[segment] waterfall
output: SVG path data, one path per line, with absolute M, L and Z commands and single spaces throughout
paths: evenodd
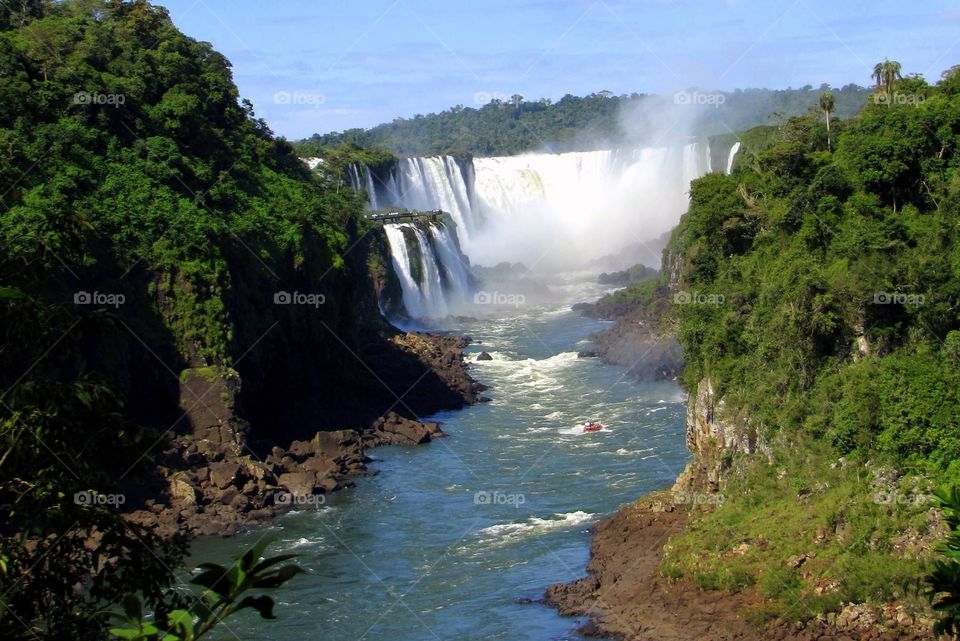
M 461 305 L 467 303 L 471 294 L 472 287 L 466 258 L 461 251 L 455 236 L 451 234 L 445 226 L 437 225 L 430 225 L 429 230 L 440 261 L 444 268 L 447 275 L 448 285 L 447 289 L 448 293 L 447 299 L 454 305 Z
M 362 188 L 362 184 L 359 173 L 360 169 L 356 163 L 354 163 L 349 165 L 349 169 L 348 171 L 352 188 L 355 190 L 359 190 Z
M 443 318 L 467 302 L 471 293 L 471 280 L 466 268 L 466 257 L 461 253 L 456 240 L 444 224 L 401 223 L 384 225 L 391 252 L 392 261 L 401 285 L 404 306 L 408 316 L 414 319 L 434 319 Z M 419 273 L 419 281 L 415 274 Z
M 442 280 L 433 248 L 427 237 L 419 226 L 415 224 L 408 224 L 415 234 L 419 247 L 421 259 L 421 272 L 423 276 L 420 288 L 425 307 L 425 317 L 440 318 L 447 316 L 447 307 L 443 289 Z
M 488 265 L 502 261 L 534 263 L 545 269 L 565 268 L 615 252 L 623 246 L 652 240 L 675 226 L 689 204 L 689 181 L 708 173 L 710 164 L 709 146 L 704 142 L 681 145 L 555 154 L 526 154 L 512 157 L 475 159 L 474 214 L 482 216 L 484 223 L 463 245 L 473 259 Z
M 418 210 L 440 209 L 450 214 L 456 225 L 460 241 L 466 243 L 473 228 L 473 220 L 466 180 L 456 160 L 450 156 L 435 156 L 422 158 L 410 158 L 401 160 L 398 167 L 394 199 L 391 205 Z
M 738 140 L 731 148 L 728 156 L 726 168 L 726 172 L 725 173 L 729 175 L 732 171 L 734 159 L 739 150 L 741 146 L 741 144 Z
M 369 168 L 353 179 L 368 190 L 371 208 L 392 207 L 420 210 L 440 209 L 447 212 L 455 225 L 394 224 L 386 226 L 395 268 L 401 281 L 407 313 L 414 318 L 441 318 L 471 300 L 471 281 L 464 253 L 480 264 L 492 265 L 503 261 L 520 262 L 542 271 L 568 270 L 631 246 L 642 246 L 672 229 L 689 206 L 689 183 L 711 171 L 710 144 L 701 141 L 661 146 L 564 153 L 530 153 L 514 156 L 477 158 L 467 161 L 445 156 L 400 159 L 389 174 L 379 175 L 376 187 Z
M 379 209 L 378 200 L 375 186 L 371 170 L 367 166 L 364 170 L 366 181 L 366 190 L 368 194 L 370 205 L 372 209 Z
M 400 282 L 403 298 L 403 303 L 408 315 L 414 318 L 424 317 L 424 300 L 418 284 L 413 276 L 412 265 L 407 247 L 407 243 L 400 225 L 387 224 L 384 228 L 390 248 L 394 270 Z
M 423 210 L 442 209 L 452 216 L 460 246 L 473 258 L 489 265 L 503 260 L 569 264 L 571 260 L 587 260 L 616 251 L 621 246 L 653 239 L 672 228 L 688 206 L 689 182 L 710 171 L 710 146 L 703 141 L 670 146 L 560 153 L 533 153 L 504 157 L 475 158 L 463 168 L 451 155 L 401 159 L 385 184 L 378 205 Z

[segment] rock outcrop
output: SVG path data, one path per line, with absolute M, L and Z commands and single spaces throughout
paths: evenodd
M 381 445 L 417 445 L 428 442 L 434 438 L 446 436 L 440 428 L 439 423 L 433 422 L 423 423 L 402 417 L 394 412 L 389 412 L 386 416 L 378 418 L 365 433 L 363 439 L 366 447 L 375 447 Z
M 686 421 L 686 444 L 693 457 L 674 485 L 674 492 L 716 492 L 720 490 L 724 475 L 737 455 L 750 454 L 767 449 L 756 428 L 752 426 L 744 413 L 729 407 L 722 397 L 718 396 L 711 378 L 704 378 L 699 382 L 696 394 L 688 398 Z
M 390 411 L 361 428 L 315 432 L 311 439 L 295 440 L 285 447 L 263 441 L 263 429 L 255 443 L 251 438 L 251 426 L 240 414 L 240 376 L 231 369 L 210 367 L 185 369 L 180 380 L 180 418 L 171 430 L 167 449 L 158 455 L 151 473 L 126 489 L 129 520 L 155 528 L 162 536 L 231 535 L 243 528 L 298 507 L 314 507 L 323 503 L 327 494 L 353 485 L 353 478 L 368 474 L 366 449 L 382 445 L 417 445 L 445 436 L 439 423 L 418 421 L 402 415 L 406 404 L 397 402 L 398 411 Z M 487 388 L 470 377 L 461 351 L 470 339 L 415 333 L 393 336 L 394 343 L 431 370 L 436 386 L 444 386 L 446 393 L 467 403 L 478 402 L 477 393 Z
M 629 301 L 611 304 L 609 296 L 595 303 L 578 303 L 572 308 L 589 317 L 615 321 L 614 326 L 589 336 L 594 346 L 585 352 L 592 356 L 598 356 L 605 362 L 626 367 L 631 375 L 641 380 L 671 380 L 679 376 L 683 368 L 681 349 L 675 337 L 673 328 L 663 321 L 672 304 L 661 291 L 655 301 Z
M 605 362 L 626 367 L 631 375 L 641 380 L 672 380 L 682 373 L 683 364 L 679 342 L 671 335 L 663 335 L 656 330 L 654 321 L 650 319 L 644 310 L 636 310 L 617 320 L 616 324 L 609 329 L 593 334 L 590 338 L 595 347 L 591 350 Z
M 472 342 L 469 337 L 449 336 L 417 332 L 410 332 L 394 336 L 391 341 L 406 352 L 414 355 L 433 372 L 434 376 L 445 385 L 449 394 L 461 398 L 463 403 L 470 404 L 477 402 L 477 393 L 488 388 L 486 386 L 473 380 L 468 371 L 468 364 L 464 361 L 462 349 Z M 408 397 L 404 395 L 403 402 L 397 407 L 400 412 L 405 405 Z
M 587 576 L 570 583 L 550 585 L 543 600 L 566 616 L 588 616 L 589 620 L 578 630 L 587 637 L 607 637 L 629 641 L 754 641 L 805 641 L 855 639 L 874 641 L 933 641 L 932 622 L 915 620 L 900 606 L 848 605 L 840 612 L 803 624 L 778 619 L 760 626 L 747 613 L 762 606 L 764 598 L 748 590 L 735 592 L 703 590 L 688 580 L 672 580 L 661 573 L 664 544 L 688 525 L 690 520 L 686 506 L 675 505 L 671 493 L 655 493 L 622 508 L 595 527 Z

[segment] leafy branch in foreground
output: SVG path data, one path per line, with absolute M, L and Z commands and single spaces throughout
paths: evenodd
M 933 570 L 927 577 L 928 591 L 933 607 L 940 615 L 940 619 L 936 624 L 934 630 L 937 635 L 945 634 L 955 639 L 960 637 L 960 486 L 953 486 L 949 488 L 943 487 L 934 492 L 934 496 L 942 511 L 944 520 L 951 530 L 946 540 L 940 544 L 939 549 L 944 558 L 936 561 Z
M 289 564 L 278 568 L 274 567 L 296 556 L 290 553 L 269 558 L 261 558 L 270 541 L 260 541 L 228 568 L 212 563 L 203 563 L 198 567 L 203 571 L 191 580 L 191 584 L 202 585 L 204 589 L 191 608 L 173 610 L 167 616 L 166 627 L 144 615 L 140 600 L 136 595 L 127 594 L 122 601 L 123 612 L 111 612 L 110 615 L 122 623 L 109 631 L 116 637 L 133 641 L 192 641 L 203 636 L 226 618 L 245 608 L 254 608 L 264 619 L 276 619 L 273 613 L 274 599 L 266 594 L 248 595 L 249 591 L 276 588 L 303 571 L 298 565 Z

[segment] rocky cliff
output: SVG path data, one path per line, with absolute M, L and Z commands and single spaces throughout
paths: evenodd
M 181 373 L 179 393 L 181 415 L 165 437 L 166 445 L 155 457 L 156 463 L 150 474 L 127 487 L 129 519 L 154 528 L 162 535 L 231 535 L 243 528 L 298 507 L 313 507 L 324 502 L 326 494 L 354 485 L 352 478 L 368 474 L 366 450 L 381 445 L 419 445 L 444 435 L 438 423 L 416 421 L 390 409 L 371 422 L 354 424 L 351 429 L 317 431 L 309 438 L 284 442 L 268 441 L 262 433 L 254 434 L 242 413 L 241 380 L 237 372 L 229 368 L 190 368 Z M 477 392 L 485 387 L 470 378 L 461 350 L 467 339 L 415 333 L 396 335 L 390 343 L 421 366 L 419 370 L 436 378 L 462 404 L 474 402 Z M 388 368 L 381 371 L 388 380 L 396 384 L 398 376 Z M 393 405 L 405 406 L 399 395 Z
M 717 393 L 712 379 L 704 378 L 699 383 L 695 394 L 689 396 L 685 425 L 687 446 L 693 457 L 674 484 L 674 492 L 717 492 L 721 490 L 725 475 L 731 468 L 735 459 L 740 455 L 755 453 L 766 448 L 760 433 L 743 412 L 729 406 Z

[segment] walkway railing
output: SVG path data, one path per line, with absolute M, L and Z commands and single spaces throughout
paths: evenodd
M 399 210 L 397 211 L 371 212 L 366 215 L 368 219 L 385 224 L 393 224 L 405 222 L 415 222 L 419 221 L 434 222 L 442 222 L 444 214 L 442 210 L 421 211 L 415 210 Z

